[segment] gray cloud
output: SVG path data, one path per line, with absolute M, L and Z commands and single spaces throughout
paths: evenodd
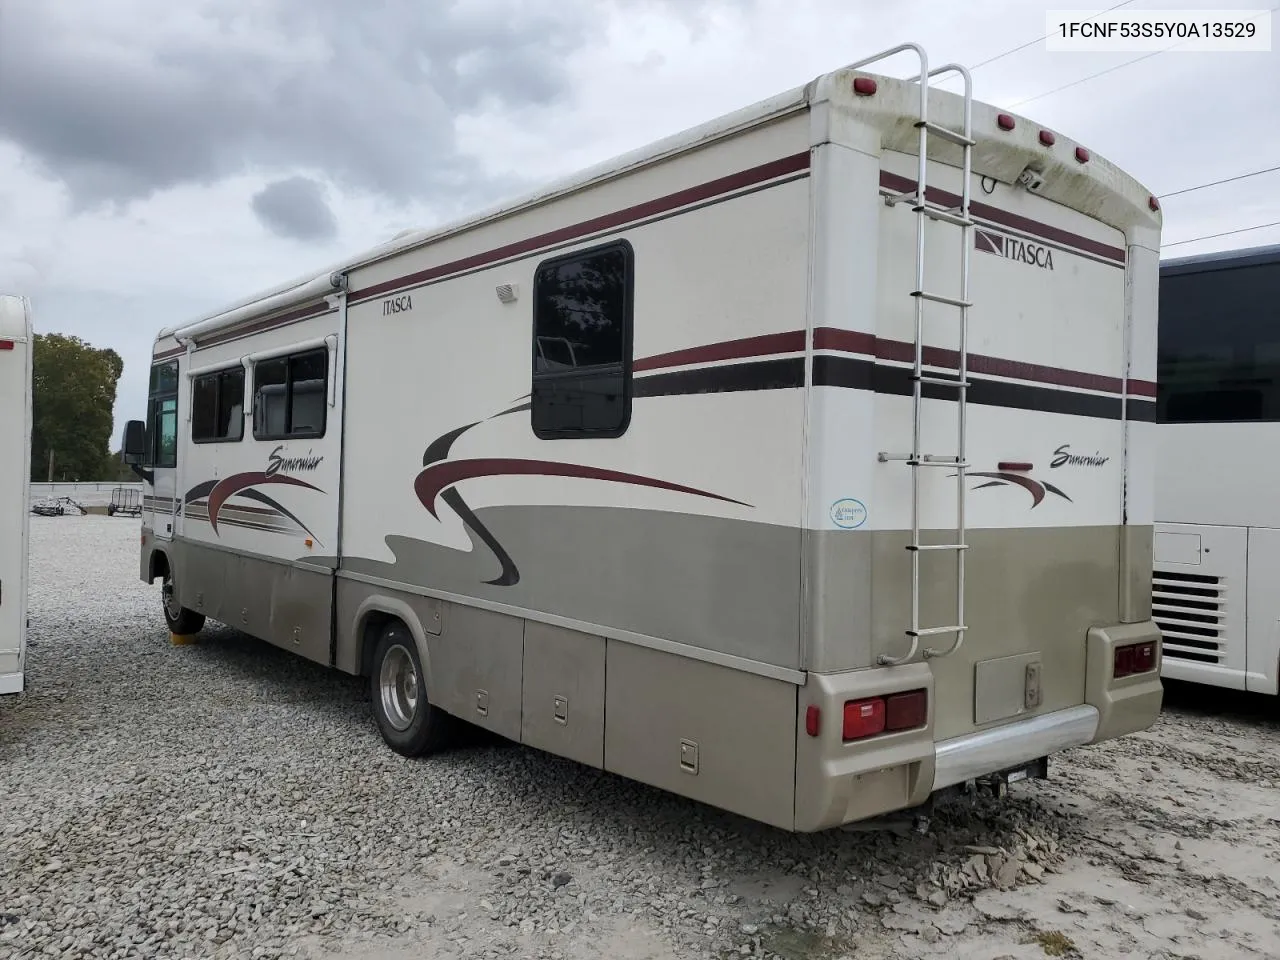
M 134 199 L 179 183 L 207 183 L 252 169 L 321 168 L 327 180 L 404 200 L 438 192 L 452 195 L 473 186 L 472 170 L 456 153 L 452 124 L 457 114 L 488 106 L 549 106 L 566 97 L 566 56 L 588 41 L 596 19 L 587 0 L 532 6 L 511 0 L 492 0 L 479 6 L 402 0 L 357 5 L 340 0 L 280 0 L 269 7 L 247 0 L 185 5 L 133 3 L 140 17 L 82 17 L 80 3 L 20 2 L 6 5 L 0 40 L 0 132 L 69 187 L 77 208 Z
M 252 198 L 251 206 L 259 220 L 273 233 L 286 238 L 302 240 L 329 240 L 337 234 L 337 222 L 325 199 L 323 184 L 301 175 L 271 183 Z

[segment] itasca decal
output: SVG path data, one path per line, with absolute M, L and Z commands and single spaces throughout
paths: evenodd
M 314 456 L 309 449 L 305 456 L 287 457 L 281 455 L 283 444 L 274 449 L 269 456 L 267 467 L 263 474 L 267 477 L 272 477 L 279 473 L 284 473 L 288 474 L 315 470 L 323 460 L 324 456 Z
M 1051 247 L 979 229 L 975 231 L 975 246 L 976 250 L 1052 271 L 1054 267 Z

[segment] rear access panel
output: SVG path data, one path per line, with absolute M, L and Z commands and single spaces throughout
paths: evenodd
M 1041 657 L 1038 651 L 981 661 L 975 664 L 974 693 L 974 724 L 981 725 L 1036 712 L 1042 703 Z

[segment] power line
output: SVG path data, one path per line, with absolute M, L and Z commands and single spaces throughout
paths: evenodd
M 1239 175 L 1159 195 L 1158 200 L 1198 191 L 1203 189 L 1250 178 L 1271 172 L 1280 171 L 1280 165 L 1270 167 Z
M 1169 243 L 1162 243 L 1162 248 L 1172 247 L 1186 244 L 1249 232 L 1274 227 L 1280 227 L 1280 221 L 1274 221 L 1274 222 L 1208 235 L 1193 238 Z
M 1012 109 L 1043 98 L 1084 83 L 1115 71 L 1151 58 L 1173 49 L 1187 42 L 1187 40 L 1182 40 L 1162 49 L 1151 52 L 1105 69 L 1037 95 L 1009 104 L 1007 108 Z M 1275 12 L 1280 9 L 1279 4 L 1266 12 Z
M 982 67 L 1025 49 L 1047 39 L 1050 34 L 1046 34 L 1003 52 L 969 67 L 970 74 Z M 1103 13 L 1110 12 L 1135 2 L 1135 0 L 1121 0 L 1123 1 L 1086 19 L 1091 20 L 1095 19 Z M 954 74 L 939 82 L 943 83 L 956 78 L 959 76 Z

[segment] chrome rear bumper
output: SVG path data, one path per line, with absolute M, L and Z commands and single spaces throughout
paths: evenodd
M 1092 742 L 1097 732 L 1100 716 L 1098 709 L 1089 705 L 1080 705 L 937 743 L 935 750 L 935 768 L 933 791 L 1047 756 L 1063 749 Z

